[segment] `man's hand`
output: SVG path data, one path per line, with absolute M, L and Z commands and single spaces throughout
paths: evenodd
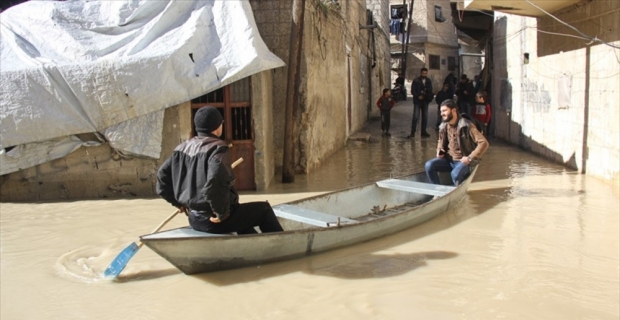
M 460 161 L 462 163 L 466 165 L 469 165 L 470 164 L 469 157 L 462 157 Z
M 188 208 L 183 206 L 177 206 L 177 209 L 180 211 L 178 212 L 184 213 L 187 217 L 188 213 Z
M 418 98 L 419 100 L 423 100 L 424 99 L 424 95 L 419 95 Z
M 221 220 L 219 218 L 215 217 L 210 217 L 210 221 L 213 223 L 221 223 Z

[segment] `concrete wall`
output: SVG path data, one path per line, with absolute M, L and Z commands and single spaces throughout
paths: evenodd
M 369 31 L 358 27 L 367 24 L 366 0 L 339 1 L 339 5 L 334 5 L 332 1 L 306 0 L 304 36 L 302 54 L 300 101 L 297 107 L 296 158 L 298 172 L 308 172 L 319 166 L 322 161 L 344 146 L 349 135 L 360 128 L 367 122 L 372 109 L 371 101 L 380 95 L 381 88 L 389 85 L 389 74 L 385 66 L 387 60 L 382 50 L 377 50 L 377 65 L 374 69 L 368 68 L 372 61 L 372 52 Z M 269 49 L 287 63 L 290 39 L 292 1 L 268 0 L 250 0 L 260 32 Z M 284 116 L 288 68 L 276 69 L 273 74 L 273 124 L 274 160 L 276 169 L 281 168 L 284 137 Z M 387 41 L 378 30 L 375 35 L 376 47 L 381 48 L 380 43 Z
M 112 198 L 132 196 L 155 196 L 156 173 L 160 165 L 170 155 L 177 144 L 190 137 L 191 129 L 191 123 L 190 102 L 178 106 L 169 108 L 165 111 L 162 152 L 162 156 L 159 160 L 143 159 L 125 159 L 111 149 L 108 144 L 92 147 L 83 147 L 63 158 L 13 173 L 1 176 L 0 185 L 0 201 L 50 200 L 96 198 Z
M 406 77 L 408 81 L 408 90 L 410 90 L 410 83 L 414 78 L 419 76 L 421 68 L 425 67 L 429 69 L 428 76 L 433 82 L 433 87 L 434 91 L 439 91 L 444 79 L 448 74 L 448 57 L 455 57 L 457 64 L 459 59 L 458 52 L 458 41 L 456 31 L 451 19 L 450 0 L 438 0 L 434 1 L 422 0 L 413 2 L 413 9 L 409 40 Z M 429 55 L 438 55 L 440 58 L 440 69 L 430 69 L 429 60 Z M 391 41 L 392 52 L 401 52 L 402 43 L 397 40 L 392 36 Z M 435 21 L 435 6 L 440 6 L 445 22 Z M 390 0 L 390 5 L 402 5 L 403 0 Z M 411 0 L 406 0 L 408 8 Z M 455 74 L 459 73 L 457 68 Z
M 455 74 L 460 80 L 460 75 L 464 74 L 467 75 L 470 80 L 473 80 L 475 75 L 479 75 L 481 71 L 484 66 L 484 57 L 470 56 L 466 54 L 483 54 L 484 45 L 473 39 L 463 34 L 462 34 L 459 40 L 459 54 L 460 58 L 459 66 Z
M 620 109 L 618 98 L 620 94 L 620 50 L 609 46 L 571 37 L 558 35 L 558 33 L 576 35 L 573 31 L 550 18 L 537 19 L 496 13 L 493 47 L 493 129 L 496 136 L 509 141 L 533 152 L 589 174 L 618 183 L 619 179 L 620 131 L 619 127 Z M 569 23 L 587 35 L 594 35 L 616 46 L 620 46 L 618 27 L 620 2 L 585 1 L 555 13 L 559 19 Z M 524 59 L 525 53 L 529 54 L 529 62 Z

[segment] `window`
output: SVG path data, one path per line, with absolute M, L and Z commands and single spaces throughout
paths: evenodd
M 448 71 L 456 71 L 456 61 L 455 57 L 448 57 Z
M 391 19 L 403 19 L 407 17 L 407 10 L 406 6 L 400 5 L 393 5 L 390 7 L 390 11 Z
M 436 55 L 429 55 L 429 69 L 433 69 L 438 70 L 440 69 L 440 56 Z
M 246 140 L 253 140 L 253 133 L 251 107 L 251 87 L 250 78 L 248 77 L 194 99 L 192 99 L 192 120 L 197 109 L 207 105 L 215 107 L 221 112 L 224 119 L 224 131 L 221 137 L 224 141 L 230 136 L 233 141 Z
M 443 17 L 442 12 L 441 6 L 435 5 L 434 7 L 435 17 L 435 21 L 441 23 L 446 21 L 447 20 Z

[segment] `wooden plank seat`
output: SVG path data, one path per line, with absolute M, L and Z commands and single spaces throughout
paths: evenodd
M 376 183 L 379 187 L 403 191 L 423 194 L 435 196 L 442 196 L 448 193 L 457 187 L 451 186 L 439 185 L 428 183 L 419 182 L 406 180 L 392 179 L 387 179 L 385 180 L 377 181 Z
M 276 216 L 286 219 L 322 227 L 333 227 L 339 224 L 348 224 L 359 223 L 357 221 L 350 219 L 308 209 L 297 206 L 286 204 L 281 204 L 273 207 Z

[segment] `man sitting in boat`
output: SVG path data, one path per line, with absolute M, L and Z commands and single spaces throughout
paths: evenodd
M 231 158 L 228 144 L 219 138 L 223 131 L 223 117 L 215 107 L 207 106 L 197 110 L 194 119 L 195 129 L 198 135 L 177 146 L 172 154 L 159 169 L 157 177 L 157 193 L 163 198 L 188 216 L 190 226 L 195 230 L 204 232 L 221 234 L 226 233 L 248 234 L 257 233 L 254 227 L 258 226 L 262 233 L 283 231 L 276 217 L 272 208 L 268 202 L 254 202 L 240 204 L 238 194 L 234 186 L 235 178 L 231 165 Z
M 438 172 L 451 172 L 451 176 L 453 183 L 457 186 L 465 180 L 471 172 L 471 168 L 479 163 L 482 155 L 488 147 L 488 142 L 484 136 L 476 127 L 473 122 L 459 115 L 457 106 L 453 99 L 449 99 L 442 102 L 440 108 L 440 114 L 442 118 L 442 123 L 439 128 L 437 151 L 437 157 L 426 162 L 425 168 L 429 181 L 434 184 L 441 184 L 439 177 Z

